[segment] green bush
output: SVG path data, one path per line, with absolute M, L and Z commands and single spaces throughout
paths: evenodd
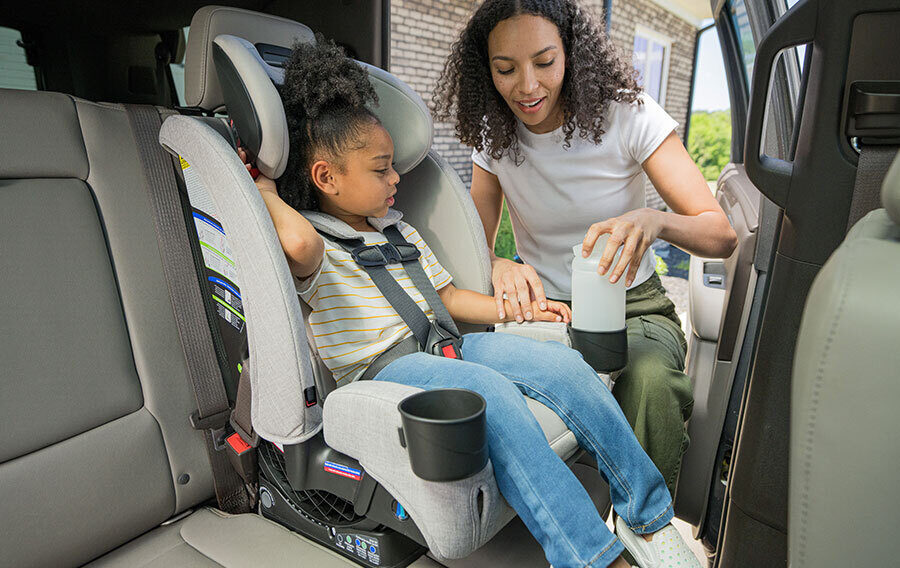
M 510 259 L 513 259 L 516 254 L 516 246 L 508 211 L 504 200 L 501 219 L 495 243 L 495 248 L 494 252 L 497 256 Z
M 698 111 L 691 114 L 688 144 L 689 154 L 698 166 L 707 181 L 715 181 L 726 164 L 730 161 L 731 141 L 731 122 L 730 111 L 718 111 L 714 112 Z

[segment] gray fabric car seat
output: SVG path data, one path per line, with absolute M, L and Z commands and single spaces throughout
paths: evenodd
M 817 275 L 808 297 L 800 328 L 793 373 L 790 454 L 789 515 L 789 565 L 793 567 L 896 566 L 900 555 L 900 540 L 893 536 L 900 506 L 900 486 L 897 482 L 900 465 L 900 446 L 897 442 L 898 406 L 900 399 L 900 286 L 900 157 L 895 159 L 883 182 L 881 197 L 884 208 L 874 210 L 857 222 Z

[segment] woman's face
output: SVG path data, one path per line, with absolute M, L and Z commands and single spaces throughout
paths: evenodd
M 534 133 L 547 133 L 561 126 L 563 115 L 559 100 L 565 72 L 565 55 L 561 39 L 556 25 L 543 17 L 532 15 L 519 15 L 499 22 L 488 35 L 488 57 L 494 86 L 517 117 Z

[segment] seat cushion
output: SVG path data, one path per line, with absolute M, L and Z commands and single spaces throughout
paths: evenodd
M 167 568 L 175 566 L 182 568 L 235 568 L 242 567 L 265 568 L 329 568 L 358 566 L 355 563 L 256 514 L 228 515 L 216 509 L 202 509 L 179 521 L 156 529 L 98 559 L 87 566 L 91 568 L 123 567 L 136 568 Z M 412 568 L 438 568 L 438 564 L 424 557 L 411 564 Z

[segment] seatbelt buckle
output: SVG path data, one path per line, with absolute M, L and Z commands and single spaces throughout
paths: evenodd
M 229 461 L 234 469 L 247 484 L 252 485 L 258 481 L 258 456 L 256 447 L 244 440 L 240 433 L 234 432 L 227 437 L 225 441 Z
M 190 418 L 190 422 L 193 428 L 197 430 L 209 430 L 215 451 L 220 451 L 225 448 L 226 429 L 232 409 L 228 408 L 217 413 L 201 418 L 198 411 L 191 412 Z
M 451 340 L 446 340 L 437 345 L 439 348 L 442 356 L 446 358 L 455 359 L 462 359 L 461 353 L 459 348 L 455 341 Z
M 461 346 L 461 339 L 447 330 L 436 321 L 431 321 L 431 328 L 429 332 L 426 352 L 437 356 L 454 359 L 462 360 Z

